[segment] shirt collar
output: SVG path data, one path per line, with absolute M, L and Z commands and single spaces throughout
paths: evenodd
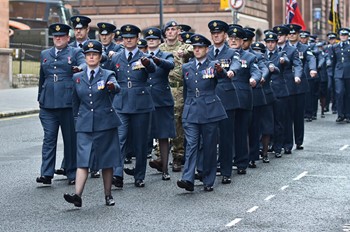
M 96 75 L 99 71 L 100 68 L 98 67 L 94 69 L 89 69 L 91 68 L 87 67 L 87 76 L 89 77 L 92 70 L 94 70 L 95 75 L 94 73 L 95 77 Z
M 139 49 L 138 48 L 137 46 L 134 50 L 130 51 L 126 49 L 124 49 L 125 56 L 128 57 L 129 56 L 129 52 L 132 52 L 133 54 L 133 58 Z

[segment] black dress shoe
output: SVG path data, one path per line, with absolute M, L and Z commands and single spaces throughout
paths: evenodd
M 255 161 L 250 161 L 248 165 L 249 168 L 257 168 Z
M 76 194 L 71 194 L 65 193 L 64 195 L 64 199 L 68 202 L 74 204 L 74 206 L 79 207 L 83 206 L 82 205 L 82 201 L 81 197 Z
M 225 176 L 222 177 L 222 182 L 221 180 L 222 184 L 230 184 L 231 183 L 231 179 L 229 177 Z
M 132 162 L 132 158 L 126 157 L 124 160 L 124 164 L 131 164 Z
M 105 204 L 108 206 L 114 206 L 115 204 L 115 202 L 112 196 L 110 194 L 109 196 L 105 196 Z
M 311 120 L 317 120 L 317 117 L 315 116 L 310 117 L 313 119 Z
M 75 185 L 75 179 L 71 180 L 68 180 L 68 185 Z
M 350 123 L 350 118 L 346 118 L 345 121 L 346 123 Z
M 41 177 L 37 177 L 36 180 L 37 183 L 41 183 L 47 185 L 51 185 L 52 183 L 52 177 L 48 176 L 39 176 Z
M 297 145 L 296 148 L 298 150 L 303 150 L 305 148 L 301 145 Z
M 123 177 L 117 176 L 113 176 L 112 184 L 117 188 L 120 189 L 124 188 L 123 187 Z
M 98 171 L 91 171 L 90 176 L 92 178 L 100 178 L 100 172 Z
M 265 157 L 264 155 L 262 159 L 263 163 L 269 163 L 270 162 L 268 156 L 269 155 L 265 155 Z
M 345 118 L 341 116 L 339 116 L 336 120 L 336 122 L 341 122 L 345 120 Z
M 212 186 L 204 186 L 203 189 L 204 191 L 209 192 L 213 191 L 214 190 Z
M 177 182 L 177 186 L 186 190 L 187 191 L 194 191 L 194 184 L 189 181 L 182 180 L 178 180 Z
M 307 122 L 312 122 L 312 118 L 310 117 L 309 117 L 304 120 Z
M 61 169 L 57 169 L 53 172 L 57 175 L 66 175 L 66 172 L 64 168 L 59 168 Z
M 199 173 L 195 173 L 195 180 L 200 180 L 198 181 L 203 182 L 203 178 L 201 174 Z
M 170 180 L 170 176 L 169 173 L 165 172 L 163 172 L 162 175 L 162 180 Z
M 281 158 L 282 157 L 281 153 L 275 153 L 275 157 L 277 158 Z
M 292 154 L 292 153 L 290 149 L 284 149 L 284 154 Z
M 237 172 L 237 174 L 242 175 L 246 174 L 246 169 L 238 169 Z
M 132 169 L 128 168 L 124 168 L 124 172 L 128 175 L 134 176 L 135 172 L 135 170 L 133 167 Z
M 145 187 L 145 185 L 143 181 L 144 180 L 136 180 L 134 184 L 135 184 L 136 187 Z

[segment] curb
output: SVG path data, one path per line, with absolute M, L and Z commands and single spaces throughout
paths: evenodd
M 20 111 L 8 112 L 0 112 L 0 118 L 4 118 L 16 116 L 26 115 L 38 113 L 39 111 L 39 109 L 31 109 L 29 110 Z

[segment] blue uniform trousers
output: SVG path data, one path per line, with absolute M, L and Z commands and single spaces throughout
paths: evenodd
M 59 128 L 61 128 L 62 135 L 64 147 L 64 155 L 65 165 L 67 176 L 69 180 L 74 180 L 76 173 L 76 134 L 74 126 L 74 120 L 72 110 L 71 108 L 52 109 L 40 108 L 39 116 L 44 132 L 44 136 L 42 150 L 42 155 L 41 176 L 48 176 L 53 177 L 55 168 L 56 157 L 57 141 Z
M 228 118 L 224 119 L 219 122 L 219 159 L 221 174 L 223 176 L 230 177 L 232 173 L 232 165 L 234 150 L 234 128 L 235 114 L 235 110 L 228 110 L 226 111 Z
M 122 124 L 118 129 L 119 138 L 120 142 L 121 154 L 118 160 L 118 164 L 114 171 L 114 176 L 118 176 L 122 177 L 123 175 L 124 161 L 128 147 L 128 143 L 130 143 L 126 141 L 129 139 L 128 132 L 131 133 L 131 143 L 133 147 L 132 151 L 136 158 L 135 170 L 134 175 L 135 180 L 144 180 L 145 176 L 147 160 L 147 145 L 149 132 L 150 112 L 145 113 L 133 113 L 135 114 L 127 113 L 118 113 L 121 120 Z
M 274 122 L 274 126 L 273 145 L 274 151 L 277 153 L 281 153 L 281 151 L 283 147 L 285 134 L 286 122 L 286 117 L 288 106 L 288 98 L 290 97 L 283 97 L 279 98 L 276 98 L 276 100 L 273 104 Z
M 297 145 L 301 145 L 303 144 L 304 134 L 304 122 L 305 100 L 305 93 L 294 95 L 289 96 L 288 101 L 288 107 L 287 111 L 286 120 L 285 137 L 284 148 L 287 149 L 292 150 L 293 146 L 293 133 L 294 131 L 294 136 L 295 144 Z
M 202 163 L 201 175 L 203 178 L 203 184 L 207 186 L 213 186 L 215 181 L 216 175 L 217 153 L 216 151 L 218 122 L 214 122 L 202 124 L 190 123 L 184 122 L 183 126 L 187 143 L 186 149 L 184 171 L 183 170 L 182 180 L 191 181 L 189 182 L 194 183 L 195 175 L 195 169 L 197 164 L 197 160 Z M 204 146 L 199 153 L 200 144 L 202 138 L 202 146 Z M 198 159 L 199 154 L 203 156 L 203 159 Z
M 249 160 L 251 161 L 255 161 L 259 160 L 259 148 L 260 144 L 259 143 L 260 139 L 261 117 L 261 113 L 263 109 L 264 106 L 254 106 L 252 112 L 252 117 L 249 129 Z
M 234 139 L 235 153 L 234 162 L 236 165 L 238 169 L 245 169 L 247 168 L 249 163 L 248 138 L 248 134 L 249 126 L 251 118 L 252 111 L 250 110 L 241 109 L 237 109 L 235 110 Z
M 310 118 L 314 116 L 316 117 L 317 115 L 318 102 L 319 94 L 319 83 L 320 83 L 318 79 L 310 79 L 308 80 L 309 86 L 309 93 L 308 91 L 305 95 L 305 116 L 306 118 Z
M 350 79 L 335 79 L 335 92 L 337 109 L 338 115 L 341 116 L 348 118 L 350 118 L 350 105 L 349 107 L 350 101 Z

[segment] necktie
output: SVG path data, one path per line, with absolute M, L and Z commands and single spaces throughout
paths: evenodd
M 149 53 L 153 56 L 155 54 L 152 52 Z
M 218 48 L 216 49 L 215 50 L 215 55 L 213 56 L 217 57 L 220 51 Z
M 91 69 L 89 81 L 90 83 L 91 84 L 94 78 L 94 74 L 95 72 L 96 71 L 92 70 Z
M 57 57 L 61 51 L 62 50 L 57 50 L 56 55 Z
M 282 47 L 279 47 L 278 50 L 281 51 L 282 49 Z
M 130 52 L 129 51 L 128 62 L 132 59 L 133 54 L 134 53 Z
M 198 70 L 202 64 L 201 62 L 198 62 L 197 67 Z
M 80 42 L 78 46 L 81 48 L 83 47 L 83 46 Z
M 271 53 L 270 51 L 268 55 L 269 57 L 270 59 L 273 54 L 272 51 Z

